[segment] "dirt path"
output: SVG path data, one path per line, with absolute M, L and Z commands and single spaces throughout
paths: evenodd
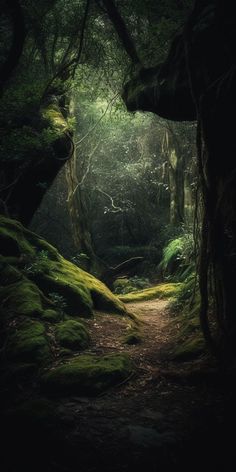
M 128 352 L 136 367 L 136 374 L 126 382 L 95 398 L 74 397 L 60 402 L 59 409 L 62 417 L 69 425 L 68 439 L 73 458 L 67 456 L 65 470 L 71 472 L 77 466 L 81 472 L 94 472 L 100 470 L 108 472 L 137 471 L 146 469 L 155 472 L 173 470 L 179 464 L 183 470 L 188 470 L 189 457 L 196 454 L 195 465 L 200 467 L 202 454 L 205 454 L 206 435 L 210 435 L 215 448 L 215 431 L 219 429 L 222 419 L 222 386 L 206 381 L 206 376 L 192 375 L 192 371 L 201 372 L 205 361 L 201 359 L 195 362 L 181 364 L 168 361 L 168 355 L 173 339 L 173 330 L 177 329 L 172 322 L 167 301 L 153 300 L 128 305 L 129 310 L 139 317 L 141 322 L 142 344 L 128 346 L 123 344 L 122 340 L 127 330 L 127 320 L 115 315 L 96 313 L 94 319 L 87 322 L 91 337 L 91 348 L 87 351 L 101 354 L 119 352 Z M 63 470 L 63 462 L 61 458 L 57 470 Z M 80 450 L 79 460 L 74 450 Z M 199 455 L 199 444 L 202 449 Z M 217 432 L 217 442 L 220 437 Z
M 113 352 L 127 352 L 134 363 L 136 368 L 136 377 L 124 387 L 122 389 L 123 395 L 127 389 L 133 388 L 135 382 L 135 389 L 143 389 L 145 383 L 154 379 L 154 377 L 159 375 L 159 366 L 164 364 L 163 353 L 166 349 L 173 336 L 173 325 L 171 325 L 171 320 L 170 313 L 168 309 L 168 301 L 160 300 L 151 300 L 127 305 L 129 311 L 135 315 L 140 323 L 139 328 L 142 341 L 143 342 L 130 346 L 122 342 L 129 329 L 131 324 L 124 318 L 114 315 L 96 312 L 94 320 L 87 321 L 87 325 L 90 332 L 91 340 L 91 344 L 90 348 L 87 352 L 105 354 Z

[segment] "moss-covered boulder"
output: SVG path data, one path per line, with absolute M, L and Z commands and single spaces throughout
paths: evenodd
M 13 315 L 21 315 L 37 317 L 41 316 L 43 313 L 43 305 L 42 303 L 43 295 L 36 285 L 23 276 L 20 280 L 14 283 L 10 284 L 3 288 L 0 288 L 0 298 L 2 301 L 2 307 L 9 313 Z
M 89 343 L 89 335 L 87 330 L 82 323 L 75 320 L 67 320 L 60 323 L 56 326 L 56 338 L 58 342 L 62 347 L 71 349 L 72 350 L 78 350 L 83 349 L 87 347 Z
M 74 316 L 92 316 L 92 309 L 108 309 L 113 312 L 124 313 L 125 309 L 123 304 L 103 283 L 65 259 L 59 254 L 57 250 L 37 235 L 23 227 L 19 222 L 0 216 L 0 232 L 1 254 L 0 262 L 2 271 L 1 283 L 3 278 L 5 288 L 0 293 L 1 300 L 7 300 L 7 308 L 13 312 L 16 308 L 16 303 L 22 306 L 16 309 L 27 315 L 30 311 L 39 315 L 44 309 L 55 308 L 58 312 L 63 310 L 68 314 Z M 11 287 L 8 285 L 13 282 L 18 284 Z M 35 307 L 29 310 L 29 304 Z M 24 300 L 24 307 L 19 300 Z M 7 276 L 10 282 L 7 283 Z
M 133 367 L 131 362 L 127 355 L 123 354 L 118 354 L 99 357 L 91 355 L 82 355 L 76 358 L 71 359 L 68 363 L 59 366 L 43 375 L 41 379 L 41 385 L 44 392 L 58 394 L 95 395 L 121 382 L 130 376 L 133 370 Z
M 8 340 L 6 348 L 6 357 L 13 361 L 14 359 L 17 363 L 22 361 L 31 363 L 35 363 L 38 365 L 46 365 L 51 361 L 52 357 L 49 342 L 46 336 L 46 331 L 43 323 L 29 319 L 24 319 L 15 326 L 9 328 Z

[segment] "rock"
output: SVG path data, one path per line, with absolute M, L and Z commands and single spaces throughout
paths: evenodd
M 87 347 L 89 343 L 89 335 L 85 327 L 81 322 L 74 320 L 68 320 L 58 324 L 56 327 L 56 338 L 60 345 L 64 347 L 64 348 L 68 348 L 74 350 L 78 350 L 83 349 Z
M 100 356 L 87 355 L 83 355 L 70 359 L 68 362 L 53 369 L 44 374 L 41 379 L 41 387 L 44 392 L 58 394 L 96 395 L 110 387 L 111 387 L 125 380 L 133 372 L 133 366 L 127 355 L 123 354 L 118 354 L 114 355 Z

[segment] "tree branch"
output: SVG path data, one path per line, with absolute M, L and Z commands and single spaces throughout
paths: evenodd
M 125 23 L 113 1 L 114 0 L 101 0 L 111 21 L 124 48 L 131 60 L 134 65 L 141 65 L 141 62 L 136 50 L 136 48 L 127 28 Z M 98 5 L 100 0 L 97 0 Z

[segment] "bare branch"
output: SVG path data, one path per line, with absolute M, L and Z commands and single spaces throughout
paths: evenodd
M 101 189 L 100 188 L 96 188 L 97 191 L 108 197 L 111 203 L 111 206 L 112 210 L 109 210 L 113 213 L 118 213 L 122 212 L 123 213 L 124 211 L 125 210 L 118 206 L 117 207 L 114 203 L 114 200 L 112 196 L 105 192 Z

